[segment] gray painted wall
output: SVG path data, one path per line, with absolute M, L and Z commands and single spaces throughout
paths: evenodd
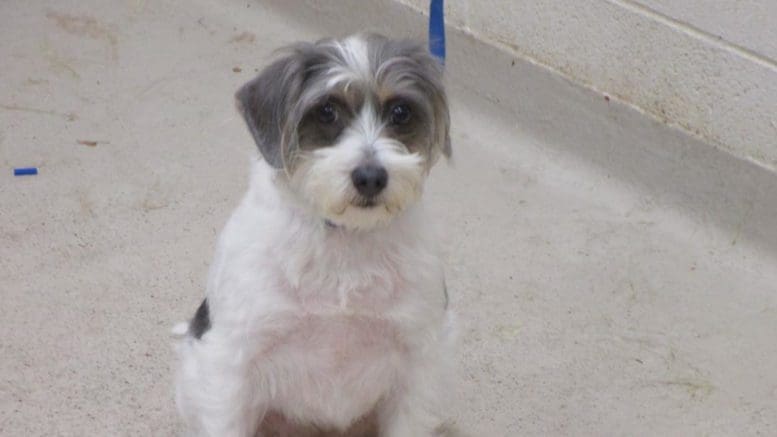
M 446 4 L 447 23 L 462 29 L 483 40 L 550 68 L 579 83 L 626 102 L 669 124 L 675 125 L 738 156 L 775 170 L 777 165 L 777 1 L 773 0 L 485 0 L 449 0 Z M 428 8 L 428 0 L 395 0 L 423 11 Z

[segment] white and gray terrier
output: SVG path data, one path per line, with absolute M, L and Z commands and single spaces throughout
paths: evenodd
M 250 188 L 222 231 L 208 280 L 206 297 L 189 324 L 180 326 L 177 403 L 190 435 L 224 437 L 276 437 L 338 436 L 425 437 L 441 435 L 451 382 L 452 328 L 441 262 L 435 249 L 437 227 L 425 215 L 420 200 L 425 179 L 440 156 L 450 156 L 449 115 L 439 62 L 420 44 L 361 33 L 347 38 L 297 44 L 236 93 L 238 105 L 263 157 L 253 164 Z

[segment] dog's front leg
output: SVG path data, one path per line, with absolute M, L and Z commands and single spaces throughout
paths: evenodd
M 450 371 L 446 360 L 448 356 L 439 350 L 440 353 L 427 355 L 412 366 L 403 381 L 385 401 L 379 408 L 380 432 L 380 437 L 426 437 L 439 436 L 438 430 L 443 423 L 442 415 L 447 389 L 450 385 L 447 382 L 450 377 Z
M 380 437 L 431 437 L 440 435 L 436 432 L 443 423 L 440 417 L 430 405 L 429 400 L 424 399 L 428 394 L 421 393 L 415 388 L 410 388 L 396 394 L 387 402 L 380 412 Z
M 239 349 L 231 348 L 219 343 L 219 339 L 211 337 L 204 341 L 194 340 L 184 346 L 182 367 L 178 379 L 177 402 L 180 410 L 187 423 L 187 436 L 208 437 L 254 437 L 260 420 L 264 415 L 266 408 L 266 400 L 258 386 L 255 370 L 250 364 L 250 359 Z

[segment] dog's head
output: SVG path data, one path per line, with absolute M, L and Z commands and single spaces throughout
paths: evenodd
M 283 173 L 293 191 L 327 221 L 350 228 L 370 229 L 388 222 L 420 197 L 426 176 L 440 155 L 450 156 L 449 113 L 442 81 L 441 65 L 422 45 L 409 41 L 389 39 L 378 35 L 355 35 L 342 40 L 331 39 L 294 45 L 286 55 L 269 66 L 255 79 L 242 87 L 236 95 L 238 104 L 266 162 Z

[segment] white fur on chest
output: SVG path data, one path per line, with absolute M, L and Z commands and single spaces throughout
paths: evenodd
M 233 215 L 222 234 L 209 281 L 208 297 L 213 321 L 212 335 L 229 338 L 234 335 L 236 343 L 251 340 L 242 347 L 249 359 L 261 363 L 258 379 L 272 394 L 271 407 L 302 422 L 313 421 L 345 426 L 375 405 L 400 377 L 412 350 L 428 337 L 423 332 L 438 329 L 445 314 L 442 270 L 439 261 L 426 245 L 427 241 L 414 210 L 392 222 L 391 227 L 368 233 L 356 233 L 330 226 L 291 208 L 281 200 L 270 176 L 259 168 L 254 175 L 251 189 Z
M 397 381 L 402 368 L 401 364 L 407 357 L 406 351 L 392 323 L 362 316 L 322 315 L 306 315 L 292 322 L 290 331 L 281 337 L 280 341 L 258 358 L 262 363 L 261 368 L 271 387 L 272 397 L 270 409 L 281 411 L 288 418 L 301 423 L 317 423 L 345 428 L 357 418 L 367 414 Z

